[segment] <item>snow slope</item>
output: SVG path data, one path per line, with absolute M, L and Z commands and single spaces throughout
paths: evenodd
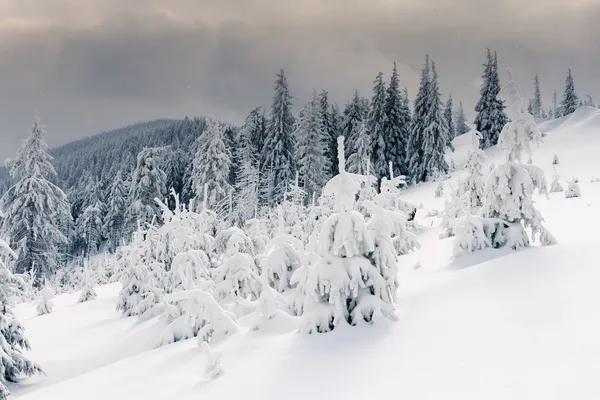
M 490 250 L 452 261 L 451 255 L 452 239 L 438 240 L 438 218 L 425 216 L 428 211 L 443 208 L 444 198 L 434 198 L 435 184 L 424 184 L 406 192 L 407 199 L 424 203 L 418 214 L 422 250 L 400 258 L 399 322 L 363 327 L 346 327 L 327 334 L 310 336 L 273 329 L 263 332 L 243 332 L 212 348 L 223 352 L 223 375 L 212 381 L 203 380 L 205 357 L 195 339 L 156 349 L 152 348 L 161 328 L 159 322 L 120 318 L 114 310 L 118 288 L 115 284 L 99 288 L 99 298 L 87 304 L 76 304 L 77 294 L 57 297 L 55 313 L 36 318 L 33 304 L 18 307 L 33 348 L 32 357 L 43 365 L 49 377 L 11 389 L 20 400 L 167 399 L 259 399 L 263 400 L 392 398 L 421 399 L 600 399 L 600 381 L 596 378 L 600 367 L 600 289 L 599 247 L 595 229 L 600 223 L 600 184 L 589 184 L 591 177 L 600 176 L 600 160 L 595 154 L 600 147 L 600 111 L 583 107 L 570 117 L 541 124 L 541 128 L 547 135 L 532 159 L 550 175 L 555 152 L 561 159 L 557 169 L 564 179 L 580 178 L 583 198 L 565 199 L 563 192 L 536 199 L 549 228 L 559 241 L 559 245 L 520 251 Z M 471 141 L 464 135 L 455 140 L 457 166 Z M 496 148 L 487 153 L 496 165 L 503 161 Z M 455 184 L 457 175 L 445 185 Z

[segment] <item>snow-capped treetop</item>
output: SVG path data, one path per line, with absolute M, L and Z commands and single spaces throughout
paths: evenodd
M 510 67 L 507 67 L 506 71 L 508 82 L 501 90 L 500 95 L 504 99 L 508 115 L 513 120 L 517 115 L 521 113 L 523 101 L 523 96 L 520 87 L 516 81 L 514 81 Z

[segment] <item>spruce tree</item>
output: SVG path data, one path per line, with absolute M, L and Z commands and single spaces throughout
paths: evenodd
M 193 160 L 191 180 L 193 190 L 196 195 L 195 206 L 197 211 L 201 210 L 203 202 L 200 200 L 204 192 L 204 185 L 208 184 L 208 199 L 206 199 L 208 208 L 214 210 L 226 200 L 232 187 L 229 182 L 230 176 L 230 171 L 232 163 L 230 153 L 226 148 L 224 126 L 217 120 L 209 119 L 205 130 L 202 135 L 198 138 L 198 145 L 196 153 Z
M 444 109 L 444 119 L 446 124 L 447 130 L 447 146 L 454 150 L 454 148 L 452 144 L 452 140 L 456 137 L 456 130 L 455 125 L 453 119 L 453 102 L 452 97 L 450 94 Z
M 328 98 L 328 91 L 322 90 L 319 96 L 319 106 L 323 128 L 323 139 L 326 146 L 326 153 L 325 153 L 329 168 L 328 167 L 327 173 L 328 179 L 337 173 L 336 166 L 338 162 L 337 159 L 337 138 L 341 133 L 341 118 L 337 104 L 334 103 L 330 104 Z
M 82 252 L 83 256 L 89 258 L 90 255 L 94 254 L 99 250 L 103 237 L 103 218 L 106 214 L 105 205 L 101 202 L 100 189 L 99 184 L 97 183 L 91 185 L 88 190 L 91 195 L 84 210 L 76 222 L 77 237 L 81 240 L 83 245 Z
M 538 75 L 536 75 L 534 79 L 534 94 L 533 98 L 531 102 L 531 114 L 536 118 L 542 118 L 543 105 L 541 95 Z
M 456 136 L 458 136 L 468 132 L 470 130 L 468 126 L 467 125 L 466 118 L 463 107 L 462 102 L 460 102 L 459 105 L 455 118 L 455 126 Z
M 128 201 L 126 188 L 122 178 L 122 173 L 119 169 L 111 186 L 110 191 L 109 200 L 107 206 L 107 212 L 104 225 L 104 233 L 107 238 L 107 247 L 109 252 L 114 253 L 121 242 L 124 235 L 125 221 L 125 215 L 127 208 Z
M 347 168 L 348 172 L 367 176 L 372 174 L 373 169 L 371 161 L 372 158 L 371 153 L 372 147 L 371 142 L 371 138 L 367 130 L 366 123 L 363 121 L 358 129 L 358 137 L 354 143 L 355 147 L 347 162 Z
M 565 116 L 569 115 L 575 111 L 579 106 L 579 100 L 575 90 L 574 78 L 573 80 L 571 69 L 569 67 L 565 85 L 565 89 L 562 100 L 560 104 L 560 116 Z
M 500 88 L 496 54 L 492 55 L 491 51 L 487 49 L 487 62 L 484 66 L 483 82 L 480 92 L 480 98 L 475 108 L 477 114 L 475 120 L 475 127 L 483 136 L 481 143 L 482 148 L 487 148 L 496 144 L 500 133 L 504 125 L 508 122 L 503 101 L 497 97 L 500 92 Z
M 448 133 L 444 118 L 442 114 L 440 96 L 438 85 L 438 75 L 435 68 L 435 63 L 431 62 L 431 69 L 432 78 L 429 86 L 428 97 L 428 113 L 426 117 L 426 127 L 423 133 L 423 142 L 424 176 L 424 180 L 429 180 L 438 178 L 439 176 L 448 172 L 448 165 L 445 160 L 445 150 L 448 143 Z
M 406 163 L 406 150 L 408 139 L 408 131 L 410 120 L 410 112 L 406 107 L 406 103 L 404 102 L 403 95 L 399 87 L 399 79 L 395 61 L 389 85 L 386 92 L 386 99 L 385 110 L 386 118 L 384 124 L 384 139 L 386 143 L 386 159 L 391 162 L 396 175 L 404 174 L 407 170 Z
M 267 181 L 263 186 L 271 188 L 269 198 L 263 199 L 269 204 L 282 202 L 288 183 L 292 180 L 295 173 L 293 132 L 295 120 L 292 114 L 292 99 L 283 69 L 281 69 L 275 82 L 275 91 L 271 108 L 271 114 L 267 128 L 261 160 L 261 171 Z
M 387 123 L 386 106 L 386 89 L 383 80 L 383 73 L 379 72 L 373 84 L 373 96 L 371 102 L 371 106 L 367 122 L 367 131 L 371 137 L 372 151 L 372 159 L 374 170 L 374 175 L 379 179 L 387 175 L 388 169 L 387 154 L 388 156 L 386 132 L 385 128 Z
M 418 183 L 424 181 L 426 177 L 425 165 L 423 149 L 423 137 L 424 132 L 427 127 L 427 119 L 429 112 L 430 80 L 430 66 L 429 57 L 427 54 L 424 67 L 421 72 L 420 87 L 415 99 L 411 133 L 407 149 L 408 165 L 408 175 L 413 182 Z
M 30 137 L 24 141 L 15 159 L 7 162 L 11 177 L 17 181 L 4 195 L 0 201 L 0 206 L 5 217 L 2 224 L 2 234 L 10 240 L 10 247 L 15 250 L 17 257 L 13 269 L 16 273 L 28 273 L 35 269 L 37 286 L 41 285 L 43 277 L 48 277 L 55 272 L 64 261 L 63 256 L 68 242 L 67 233 L 71 225 L 70 207 L 64 192 L 48 180 L 56 175 L 51 156 L 46 152 L 45 131 L 37 119 L 33 124 Z
M 312 199 L 313 193 L 320 193 L 323 186 L 327 181 L 330 169 L 329 161 L 326 155 L 328 151 L 329 140 L 328 136 L 324 131 L 325 126 L 322 119 L 321 97 L 314 91 L 313 98 L 303 107 L 295 135 L 297 139 L 296 152 L 296 159 L 299 173 L 303 188 L 306 193 L 308 199 Z
M 260 194 L 260 148 L 262 148 L 262 140 L 264 133 L 265 122 L 263 113 L 261 107 L 257 107 L 250 112 L 239 132 L 238 140 L 239 150 L 237 154 L 238 158 L 237 162 L 239 167 L 235 186 L 237 201 L 237 217 L 240 222 L 244 222 L 255 217 L 255 213 L 259 206 Z
M 341 133 L 346 139 L 347 144 L 345 157 L 349 158 L 355 147 L 355 143 L 357 139 L 360 128 L 364 118 L 362 101 L 357 91 L 355 90 L 353 97 L 346 105 L 343 114 L 341 128 Z M 337 138 L 336 140 L 336 155 L 337 153 Z M 337 163 L 336 165 L 331 168 L 337 167 Z
M 132 202 L 128 209 L 127 216 L 127 233 L 130 234 L 137 229 L 138 224 L 144 228 L 156 218 L 159 223 L 162 215 L 160 207 L 154 199 L 162 200 L 167 192 L 165 184 L 166 176 L 160 167 L 165 148 L 146 148 L 138 153 L 135 170 L 133 171 L 130 192 L 130 199 Z

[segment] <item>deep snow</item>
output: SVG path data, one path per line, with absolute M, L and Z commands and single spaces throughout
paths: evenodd
M 42 365 L 48 376 L 31 379 L 19 387 L 10 387 L 16 397 L 23 400 L 168 399 L 264 399 L 268 400 L 393 398 L 420 399 L 599 399 L 600 337 L 599 243 L 595 230 L 600 222 L 600 183 L 590 183 L 591 177 L 600 176 L 600 110 L 584 107 L 571 116 L 539 125 L 546 135 L 540 148 L 534 150 L 533 162 L 545 169 L 549 181 L 554 171 L 552 160 L 557 153 L 561 162 L 555 166 L 563 181 L 579 177 L 583 198 L 565 199 L 563 193 L 551 194 L 550 199 L 535 198 L 548 227 L 560 244 L 544 248 L 534 247 L 520 251 L 490 250 L 451 260 L 452 238 L 439 240 L 438 218 L 424 216 L 433 209 L 441 211 L 453 180 L 445 182 L 445 196 L 434 198 L 436 183 L 424 184 L 405 192 L 406 199 L 424 204 L 417 214 L 422 250 L 400 258 L 399 322 L 378 321 L 375 326 L 341 327 L 330 333 L 310 336 L 296 333 L 286 319 L 286 326 L 273 326 L 257 332 L 246 330 L 212 348 L 222 352 L 223 375 L 209 382 L 203 379 L 206 357 L 194 339 L 155 349 L 162 325 L 156 320 L 140 322 L 135 318 L 122 318 L 114 309 L 119 286 L 115 284 L 98 288 L 98 300 L 77 304 L 78 293 L 57 296 L 53 314 L 37 317 L 34 305 L 24 304 L 16 308 L 32 345 L 31 357 Z M 467 134 L 455 139 L 456 153 L 449 155 L 460 168 L 471 142 Z M 494 147 L 486 153 L 497 166 L 503 159 Z

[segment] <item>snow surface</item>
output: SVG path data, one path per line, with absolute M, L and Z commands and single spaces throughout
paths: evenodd
M 535 196 L 536 204 L 559 244 L 548 247 L 533 247 L 519 251 L 490 249 L 452 260 L 453 238 L 439 240 L 439 217 L 425 217 L 433 209 L 442 210 L 450 185 L 456 186 L 456 178 L 465 176 L 461 170 L 445 183 L 446 191 L 442 199 L 434 196 L 437 183 L 425 183 L 403 193 L 404 199 L 424 204 L 417 212 L 421 250 L 399 258 L 398 323 L 381 320 L 374 326 L 340 327 L 327 334 L 308 335 L 297 333 L 289 317 L 281 325 L 253 331 L 250 323 L 234 336 L 210 347 L 221 354 L 222 373 L 211 381 L 204 376 L 208 356 L 194 339 L 154 349 L 154 345 L 164 326 L 158 319 L 142 322 L 135 318 L 121 318 L 115 307 L 119 284 L 97 287 L 98 298 L 86 303 L 77 304 L 78 293 L 55 296 L 53 313 L 36 317 L 35 305 L 23 304 L 16 307 L 32 346 L 31 358 L 43 366 L 48 377 L 32 378 L 11 390 L 19 400 L 85 400 L 242 399 L 281 400 L 378 398 L 487 400 L 502 399 L 600 399 L 600 312 L 599 268 L 600 248 L 595 230 L 600 222 L 600 185 L 589 181 L 600 174 L 600 110 L 583 107 L 569 117 L 540 124 L 540 130 L 547 135 L 539 149 L 533 148 L 533 162 L 544 169 L 549 180 L 556 169 L 563 182 L 577 176 L 583 197 L 566 199 L 563 192 L 551 194 L 549 199 Z M 456 152 L 449 155 L 460 169 L 471 144 L 469 133 L 455 139 Z M 485 151 L 495 166 L 504 161 L 497 148 Z M 554 154 L 559 156 L 560 164 L 552 166 Z

